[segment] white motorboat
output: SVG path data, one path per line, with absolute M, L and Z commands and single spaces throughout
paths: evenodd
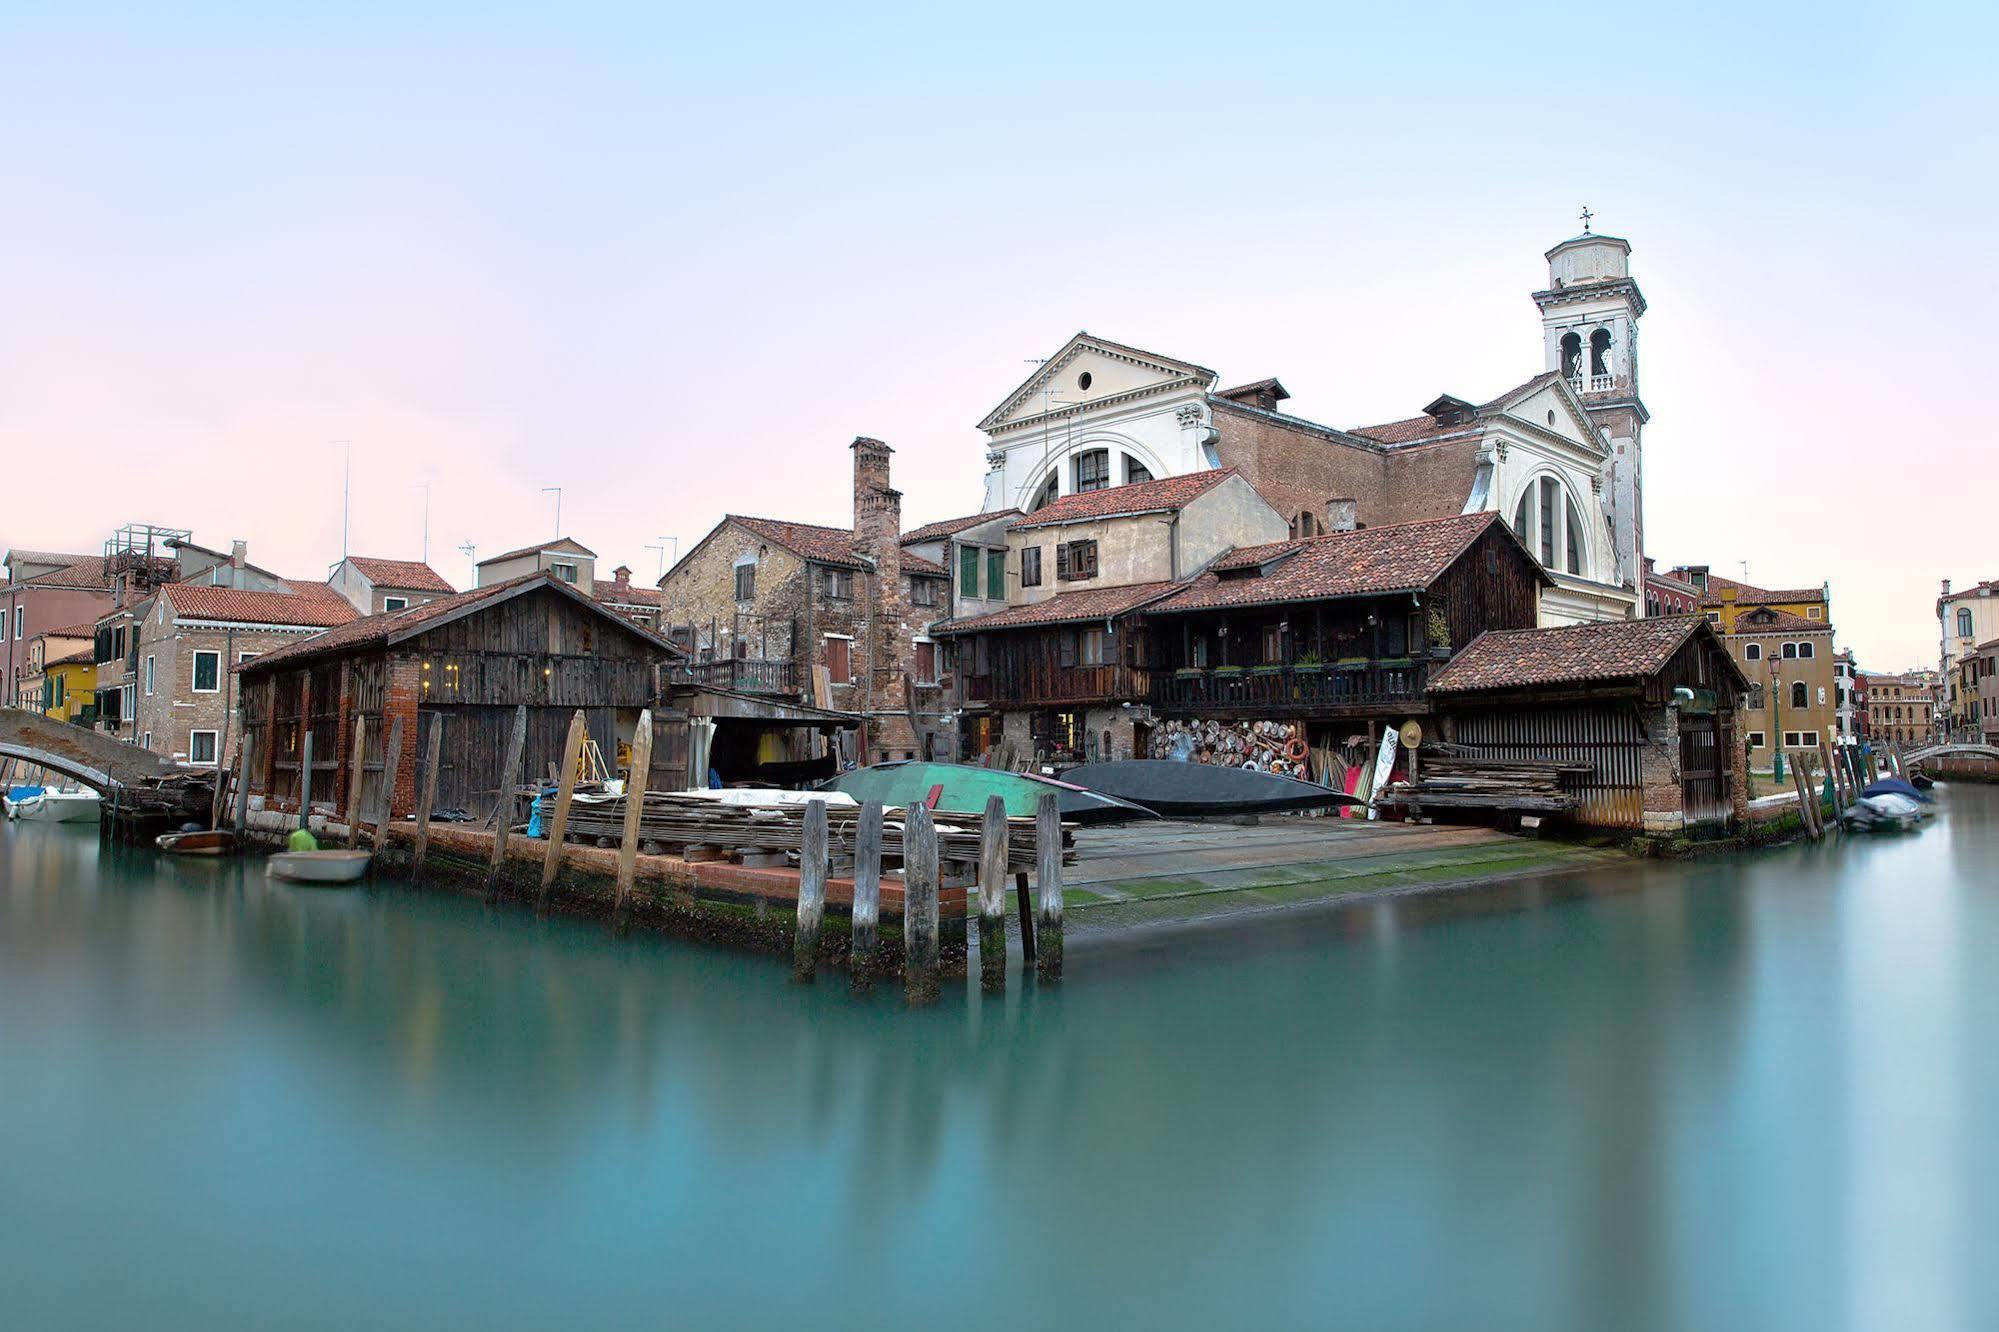
M 44 788 L 20 795 L 10 792 L 4 800 L 8 818 L 45 822 L 84 822 L 97 820 L 102 799 L 97 792 L 88 788 L 74 787 L 66 789 Z
M 307 884 L 343 885 L 357 882 L 365 877 L 373 852 L 362 850 L 280 851 L 269 858 L 266 872 L 269 876 Z
M 695 788 L 669 793 L 676 798 L 700 800 L 733 806 L 750 807 L 793 807 L 816 801 L 832 807 L 855 807 L 861 802 L 843 792 L 824 790 L 803 791 L 756 788 Z

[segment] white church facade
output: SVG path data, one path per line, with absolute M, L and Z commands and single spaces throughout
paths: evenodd
M 1636 326 L 1645 304 L 1628 272 L 1628 242 L 1585 232 L 1548 250 L 1550 286 L 1533 297 L 1542 314 L 1546 362 L 1541 374 L 1482 403 L 1442 394 L 1416 416 L 1375 426 L 1336 429 L 1280 410 L 1290 394 L 1273 378 L 1220 390 L 1217 373 L 1201 366 L 1078 332 L 979 423 L 989 442 L 983 508 L 1031 511 L 1065 495 L 1204 470 L 1235 467 L 1300 535 L 1486 511 L 1504 515 L 1551 576 L 1540 614 L 1547 625 L 1642 616 L 1642 427 L 1648 417 L 1637 392 Z

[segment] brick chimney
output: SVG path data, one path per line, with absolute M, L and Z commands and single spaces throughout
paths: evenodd
M 629 592 L 631 588 L 631 571 L 628 566 L 621 566 L 613 570 L 614 575 L 613 584 L 615 592 L 621 595 Z
M 878 594 L 884 605 L 901 600 L 900 493 L 890 485 L 890 461 L 893 450 L 881 440 L 857 436 L 850 447 L 853 454 L 853 523 L 856 548 L 873 561 L 877 572 Z
M 246 562 L 247 552 L 247 543 L 243 540 L 232 540 L 229 564 L 232 569 L 242 570 Z

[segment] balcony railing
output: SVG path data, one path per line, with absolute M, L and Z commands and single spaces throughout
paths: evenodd
M 1418 659 L 1325 665 L 1229 668 L 1155 673 L 1151 702 L 1163 711 L 1193 713 L 1242 711 L 1271 716 L 1316 711 L 1354 710 L 1413 704 L 1423 697 L 1429 662 Z
M 1569 381 L 1573 390 L 1579 394 L 1587 392 L 1609 392 L 1614 386 L 1614 377 L 1608 374 L 1587 376 L 1577 375 L 1571 376 Z
M 774 660 L 732 658 L 705 662 L 687 663 L 674 668 L 672 678 L 677 681 L 743 693 L 778 695 L 789 695 L 797 692 L 795 665 L 790 660 Z
M 967 701 L 1003 706 L 1014 705 L 1064 706 L 1089 703 L 1143 701 L 1148 689 L 1147 673 L 1119 664 L 998 670 L 984 675 L 970 674 L 963 676 L 963 698 Z

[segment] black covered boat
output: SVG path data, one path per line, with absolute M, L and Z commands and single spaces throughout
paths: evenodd
M 1331 787 L 1258 770 L 1170 760 L 1131 760 L 1081 765 L 1061 772 L 1061 780 L 1173 817 L 1237 815 L 1365 803 Z

